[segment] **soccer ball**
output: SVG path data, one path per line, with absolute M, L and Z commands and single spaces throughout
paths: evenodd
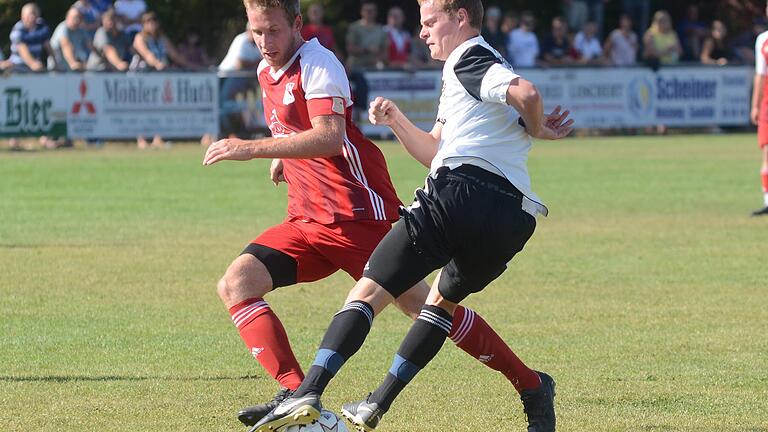
M 285 429 L 285 432 L 349 432 L 343 420 L 342 420 L 334 413 L 323 408 L 318 419 L 318 420 L 309 425 L 295 426 L 291 426 Z

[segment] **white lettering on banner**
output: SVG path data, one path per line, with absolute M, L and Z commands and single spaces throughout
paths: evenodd
M 529 69 L 522 71 L 523 77 L 534 83 L 543 97 L 548 111 L 558 104 L 570 110 L 578 128 L 599 128 L 640 127 L 662 123 L 675 126 L 747 125 L 752 70 L 749 66 L 730 66 L 726 67 L 679 67 L 663 68 L 657 72 L 644 68 L 587 68 Z M 401 72 L 367 72 L 371 98 L 383 96 L 395 101 L 403 112 L 422 129 L 429 130 L 434 126 L 440 93 L 441 71 Z M 361 127 L 366 135 L 389 134 L 389 128 L 362 123 Z

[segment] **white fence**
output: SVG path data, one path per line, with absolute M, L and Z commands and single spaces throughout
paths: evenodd
M 0 78 L 0 136 L 31 136 L 48 135 L 75 138 L 134 138 L 138 135 L 161 135 L 168 138 L 188 138 L 218 133 L 219 122 L 218 79 L 215 73 L 162 73 L 140 74 L 87 73 L 83 74 L 21 74 Z
M 266 130 L 261 105 L 261 95 L 253 74 L 239 77 L 235 87 L 221 80 L 224 90 L 220 100 L 220 80 L 214 72 L 199 73 L 163 73 L 129 74 L 92 73 L 79 74 L 15 75 L 0 78 L 0 136 L 67 136 L 71 138 L 132 138 L 138 135 L 161 135 L 168 138 L 192 138 L 219 132 L 245 134 L 259 128 Z M 543 95 L 547 110 L 559 104 L 570 110 L 578 128 L 629 128 L 660 124 L 687 127 L 748 125 L 753 69 L 746 66 L 735 67 L 671 67 L 655 72 L 646 68 L 574 68 L 530 69 L 519 71 L 523 77 L 535 83 Z M 434 125 L 441 85 L 441 71 L 380 71 L 366 73 L 369 86 L 369 98 L 383 96 L 393 99 L 413 122 L 427 130 Z M 369 125 L 365 119 L 360 126 L 367 135 L 388 134 L 388 129 Z M 233 117 L 242 124 L 241 130 L 231 131 L 228 124 Z

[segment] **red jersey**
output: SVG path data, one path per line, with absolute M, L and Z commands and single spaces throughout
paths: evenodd
M 284 174 L 288 187 L 288 220 L 309 220 L 324 224 L 353 220 L 397 220 L 400 203 L 391 181 L 383 155 L 379 149 L 361 133 L 352 120 L 352 103 L 349 84 L 344 68 L 332 52 L 323 47 L 315 38 L 301 46 L 290 60 L 279 71 L 273 71 L 263 60 L 258 67 L 258 79 L 263 91 L 264 114 L 273 137 L 283 137 L 311 129 L 311 118 L 321 115 L 345 115 L 346 129 L 341 155 L 327 158 L 299 159 L 283 159 Z
M 302 37 L 306 40 L 310 40 L 316 37 L 322 46 L 330 50 L 335 49 L 335 39 L 331 27 L 326 25 L 318 25 L 307 23 L 302 26 L 301 33 Z
M 396 65 L 401 65 L 406 63 L 409 61 L 411 49 L 411 36 L 408 32 L 387 26 L 384 27 L 389 40 L 388 51 L 388 59 L 391 64 Z

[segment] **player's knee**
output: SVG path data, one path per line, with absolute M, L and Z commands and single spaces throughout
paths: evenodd
M 229 282 L 227 276 L 225 275 L 218 281 L 217 288 L 217 293 L 220 299 L 227 305 L 232 296 L 234 290 L 232 286 Z

